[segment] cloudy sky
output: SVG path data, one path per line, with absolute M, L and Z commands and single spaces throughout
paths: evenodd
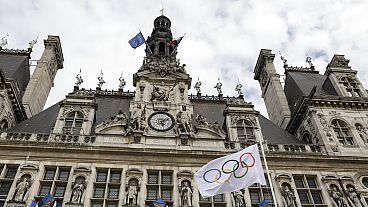
M 307 66 L 305 62 L 307 52 L 312 58 L 317 70 L 323 73 L 327 64 L 334 54 L 343 54 L 351 60 L 351 67 L 359 71 L 358 75 L 366 87 L 368 82 L 368 11 L 368 1 L 364 0 L 198 0 L 173 1 L 165 0 L 109 0 L 105 1 L 89 0 L 66 0 L 60 1 L 38 0 L 27 1 L 15 0 L 0 0 L 0 36 L 10 33 L 7 48 L 26 49 L 29 41 L 38 36 L 45 40 L 49 34 L 60 36 L 64 57 L 64 68 L 58 72 L 47 106 L 62 100 L 68 92 L 72 91 L 76 76 L 81 67 L 84 80 L 83 88 L 95 88 L 101 68 L 106 82 L 102 89 L 118 89 L 118 79 L 122 71 L 127 82 L 127 90 L 134 90 L 132 83 L 132 76 L 140 67 L 144 54 L 144 46 L 134 50 L 127 43 L 140 29 L 146 38 L 153 29 L 153 20 L 160 15 L 160 8 L 164 5 L 164 14 L 171 19 L 173 36 L 177 37 L 186 34 L 178 49 L 178 57 L 187 65 L 186 70 L 196 82 L 198 76 L 202 82 L 202 93 L 212 95 L 217 93 L 214 87 L 219 76 L 222 82 L 224 95 L 236 96 L 234 89 L 238 79 L 243 85 L 246 101 L 251 101 L 262 114 L 267 115 L 261 96 L 259 84 L 253 80 L 253 70 L 261 47 L 271 49 L 277 54 L 279 50 L 288 60 L 289 65 L 298 66 Z M 32 59 L 40 59 L 44 45 L 40 40 L 34 47 Z M 282 63 L 278 55 L 275 60 L 279 74 L 283 74 Z M 195 93 L 193 86 L 190 92 Z

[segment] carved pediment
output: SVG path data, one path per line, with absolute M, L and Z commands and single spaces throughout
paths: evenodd
M 208 126 L 197 126 L 196 130 L 197 138 L 206 138 L 210 137 L 212 139 L 225 139 L 226 135 L 224 131 L 220 128 L 211 127 L 210 125 Z
M 23 164 L 19 167 L 23 170 L 37 170 L 39 169 L 39 165 L 30 163 L 25 163 L 27 164 Z

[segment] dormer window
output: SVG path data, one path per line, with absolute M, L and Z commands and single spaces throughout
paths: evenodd
M 239 120 L 236 125 L 238 140 L 238 141 L 242 142 L 255 141 L 254 127 L 253 124 L 246 120 Z
M 65 119 L 65 123 L 63 128 L 63 132 L 67 134 L 80 134 L 81 132 L 83 122 L 84 118 L 84 114 L 82 112 L 78 111 L 72 111 L 74 112 L 70 112 Z
M 354 143 L 352 135 L 348 126 L 346 122 L 343 121 L 338 119 L 333 119 L 335 120 L 332 120 L 331 124 L 338 140 L 341 144 L 346 145 L 354 145 Z
M 359 84 L 354 78 L 346 77 L 341 77 L 340 80 L 340 84 L 341 82 L 344 86 L 347 92 L 350 97 L 360 97 L 362 96 L 360 90 L 358 86 Z

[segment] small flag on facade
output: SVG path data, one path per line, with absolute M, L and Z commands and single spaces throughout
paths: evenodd
M 204 166 L 195 173 L 194 178 L 200 192 L 203 197 L 209 197 L 224 193 L 236 191 L 248 187 L 255 183 L 259 183 L 266 186 L 266 182 L 257 144 L 255 144 L 244 149 L 236 153 L 215 159 Z
M 129 41 L 130 46 L 135 49 L 144 43 L 145 43 L 145 39 L 142 33 L 140 31 L 137 35 L 130 40 Z
M 266 207 L 268 203 L 268 201 L 267 200 L 263 200 L 258 206 L 259 207 Z
M 184 36 L 183 34 L 183 36 L 176 39 L 177 38 L 173 38 L 170 43 L 171 45 L 175 45 L 175 46 L 179 45 L 179 44 L 183 38 Z
M 157 198 L 153 203 L 154 207 L 166 207 L 166 203 L 160 198 Z
M 37 202 L 33 200 L 32 201 L 30 205 L 30 207 L 37 207 Z

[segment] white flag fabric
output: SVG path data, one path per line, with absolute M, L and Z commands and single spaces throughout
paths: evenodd
M 236 153 L 213 160 L 204 166 L 195 173 L 194 178 L 202 197 L 208 197 L 224 193 L 236 191 L 248 187 L 255 183 L 259 183 L 266 186 L 266 182 L 257 144 L 255 144 L 244 149 Z

